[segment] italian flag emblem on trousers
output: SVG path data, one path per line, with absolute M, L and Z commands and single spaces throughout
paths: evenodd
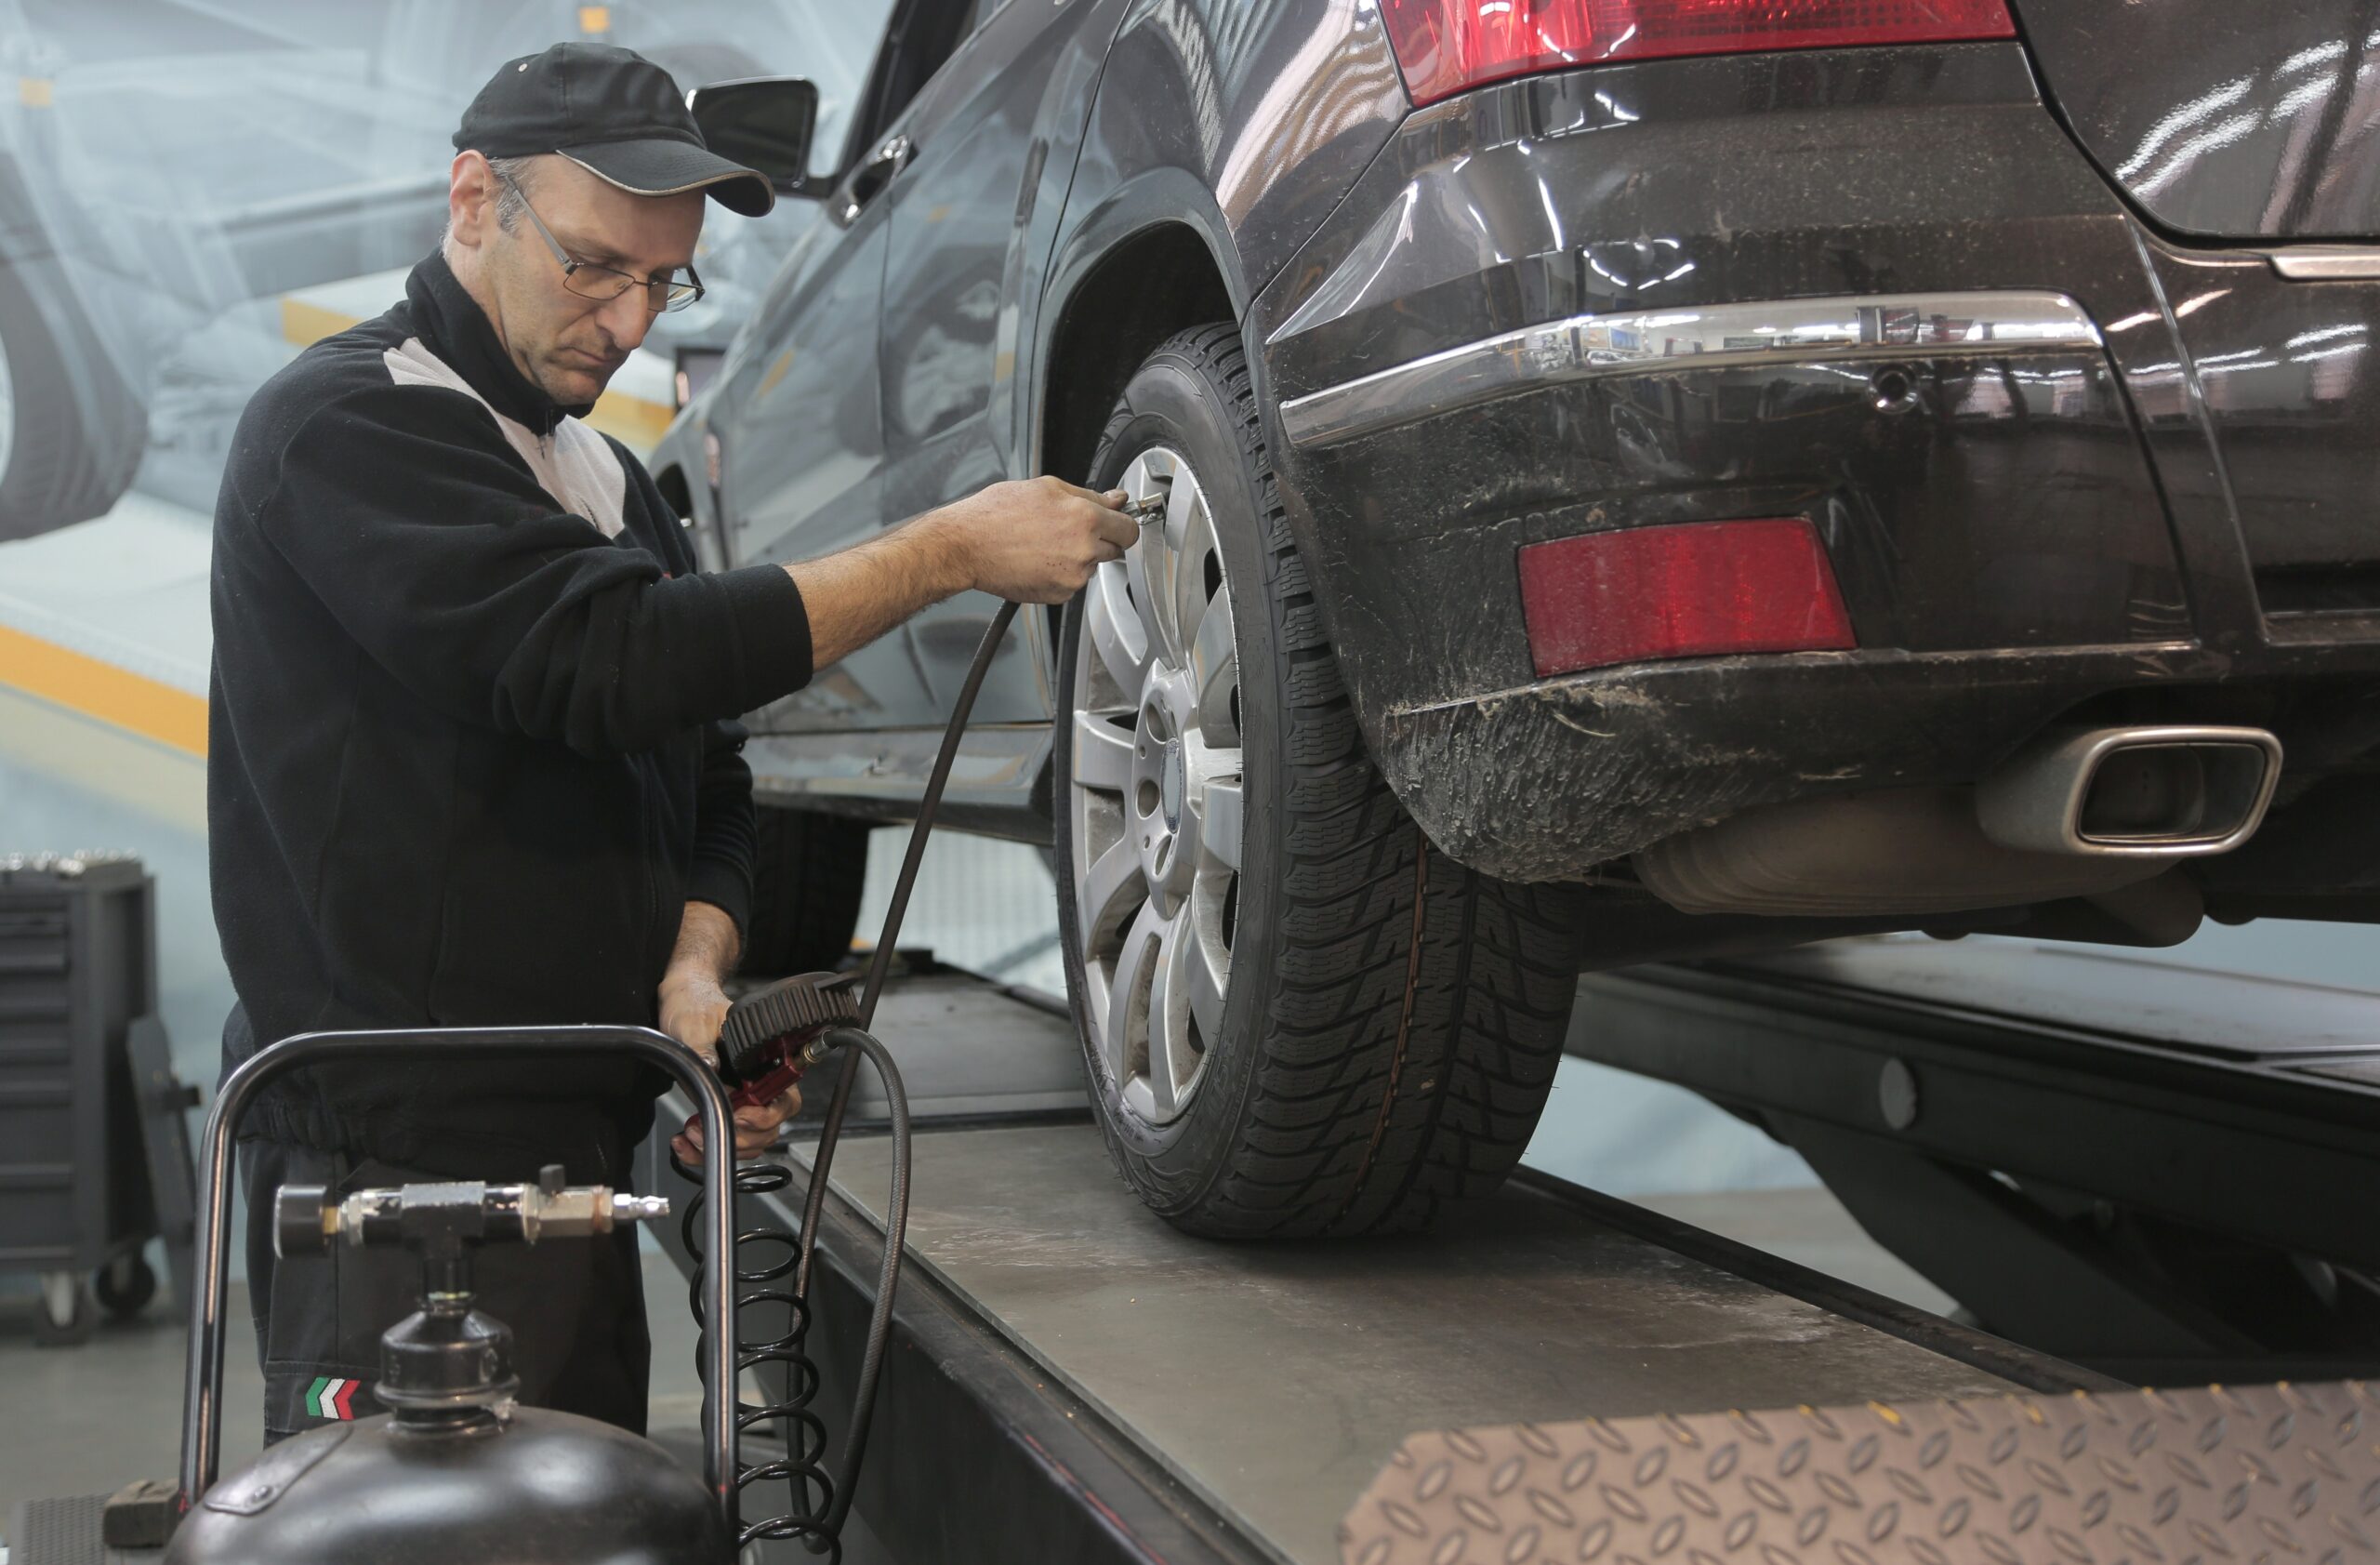
M 309 1387 L 304 1399 L 304 1411 L 307 1416 L 339 1421 L 352 1420 L 357 1416 L 352 1406 L 352 1400 L 363 1385 L 361 1380 L 349 1378 L 317 1377 Z

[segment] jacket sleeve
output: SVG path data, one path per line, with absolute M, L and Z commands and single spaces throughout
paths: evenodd
M 742 753 L 748 733 L 740 723 L 722 720 L 707 724 L 703 731 L 702 763 L 697 784 L 694 845 L 686 896 L 719 907 L 732 918 L 741 945 L 748 948 L 757 846 L 758 812 L 752 793 L 750 769 Z M 677 575 L 690 575 L 699 568 L 694 543 L 684 527 L 667 527 L 673 511 L 641 461 L 608 433 L 604 437 L 640 497 L 646 513 L 662 523 L 660 542 L 668 563 Z
M 747 945 L 758 822 L 749 769 L 741 752 L 747 733 L 739 723 L 722 721 L 710 723 L 704 730 L 703 763 L 698 784 L 694 847 L 686 895 L 721 908 L 734 922 L 740 941 Z
M 805 685 L 812 672 L 809 625 L 798 587 L 775 565 L 666 578 L 650 554 L 613 545 L 589 521 L 560 510 L 522 462 L 490 443 L 489 415 L 464 393 L 413 385 L 349 391 L 310 414 L 284 449 L 277 484 L 258 516 L 267 538 L 364 650 L 416 696 L 457 720 L 564 744 L 587 755 L 648 750 L 691 727 L 734 718 Z

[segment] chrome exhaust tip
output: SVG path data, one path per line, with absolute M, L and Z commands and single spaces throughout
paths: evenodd
M 1977 817 L 1987 838 L 2006 847 L 2074 855 L 2174 857 L 2222 854 L 2243 843 L 2260 827 L 2277 785 L 2282 758 L 2279 739 L 2267 730 L 2247 727 L 2175 725 L 2061 731 L 2037 740 L 1976 787 Z

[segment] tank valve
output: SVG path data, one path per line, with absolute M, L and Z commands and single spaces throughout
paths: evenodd
M 381 1336 L 382 1375 L 372 1390 L 403 1426 L 416 1430 L 475 1427 L 504 1416 L 520 1384 L 511 1368 L 511 1333 L 501 1323 L 473 1308 L 472 1253 L 485 1244 L 607 1234 L 620 1224 L 661 1219 L 670 1211 L 667 1198 L 619 1193 L 604 1186 L 569 1187 L 562 1164 L 545 1166 L 535 1183 L 504 1184 L 461 1181 L 362 1189 L 335 1201 L 322 1186 L 284 1186 L 275 1194 L 275 1252 L 284 1257 L 325 1251 L 337 1240 L 356 1246 L 404 1245 L 417 1253 L 422 1263 L 421 1308 Z
M 536 1184 L 438 1183 L 364 1189 L 334 1201 L 322 1186 L 284 1186 L 275 1200 L 275 1250 L 282 1256 L 320 1252 L 340 1238 L 352 1246 L 417 1242 L 433 1251 L 442 1243 L 536 1242 L 547 1237 L 579 1237 L 608 1232 L 622 1223 L 660 1221 L 670 1213 L 668 1198 L 620 1193 L 602 1186 L 565 1186 L 562 1164 L 545 1167 Z

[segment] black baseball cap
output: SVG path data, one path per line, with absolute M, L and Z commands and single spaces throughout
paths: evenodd
M 493 158 L 559 153 L 622 190 L 648 197 L 700 190 L 733 211 L 757 217 L 772 209 L 776 192 L 765 176 L 709 152 L 679 88 L 668 73 L 630 50 L 612 46 L 570 42 L 508 62 L 496 73 L 466 110 L 453 145 Z

